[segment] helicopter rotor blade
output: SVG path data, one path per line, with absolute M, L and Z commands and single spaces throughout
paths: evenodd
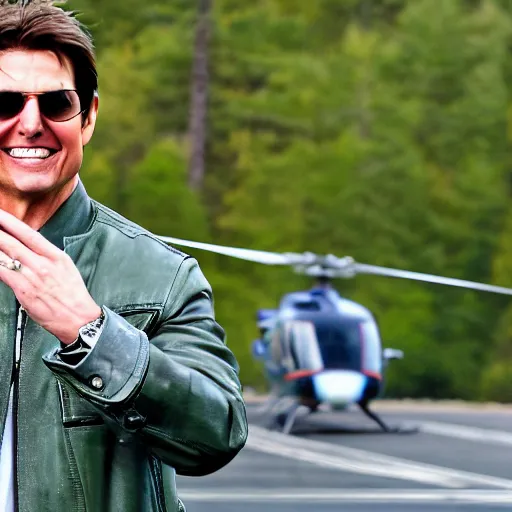
M 191 241 L 170 237 L 160 236 L 156 236 L 161 240 L 168 243 L 204 250 L 237 258 L 269 265 L 290 265 L 290 257 L 286 254 L 263 251 L 238 248 Z
M 333 255 L 320 256 L 307 252 L 301 254 L 295 253 L 280 253 L 231 247 L 192 241 L 171 237 L 157 236 L 161 241 L 177 245 L 204 250 L 245 260 L 270 265 L 289 265 L 295 267 L 296 272 L 312 276 L 324 276 L 332 278 L 351 278 L 358 274 L 368 274 L 409 279 L 471 289 L 507 295 L 512 295 L 512 289 L 508 288 L 470 281 L 378 266 L 355 262 L 351 257 L 339 258 Z
M 498 286 L 464 280 L 408 271 L 357 263 L 353 263 L 353 272 L 357 273 L 378 275 L 408 279 L 428 282 L 446 285 L 466 288 L 495 293 L 508 295 L 512 295 L 512 289 Z

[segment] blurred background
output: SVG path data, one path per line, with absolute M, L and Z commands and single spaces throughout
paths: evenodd
M 128 0 L 69 0 L 66 8 L 81 11 L 80 20 L 89 26 L 96 40 L 100 86 L 100 110 L 97 132 L 88 148 L 81 176 L 91 196 L 157 234 L 262 250 L 327 253 L 353 256 L 357 261 L 512 287 L 512 2 L 508 0 Z M 385 345 L 404 350 L 405 360 L 389 367 L 387 397 L 512 401 L 512 302 L 510 297 L 384 277 L 362 276 L 335 283 L 340 293 L 373 309 L 380 324 Z M 214 290 L 217 318 L 227 332 L 227 342 L 239 360 L 242 385 L 265 391 L 264 375 L 251 356 L 251 341 L 257 337 L 256 309 L 275 306 L 283 293 L 310 286 L 310 280 L 285 268 L 275 268 L 192 250 Z

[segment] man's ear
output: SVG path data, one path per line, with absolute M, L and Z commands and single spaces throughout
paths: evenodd
M 84 146 L 88 144 L 92 137 L 95 127 L 97 116 L 99 104 L 99 94 L 95 91 L 91 105 L 86 118 L 82 122 L 82 145 Z

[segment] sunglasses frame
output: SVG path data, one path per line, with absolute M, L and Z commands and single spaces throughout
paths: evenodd
M 25 107 L 28 98 L 32 96 L 40 96 L 51 93 L 68 92 L 73 92 L 77 94 L 81 110 L 77 113 L 70 117 L 62 120 L 55 120 L 48 117 L 41 112 L 41 111 L 38 99 L 38 106 L 41 116 L 53 122 L 65 122 L 70 120 L 88 111 L 90 108 L 82 108 L 82 103 L 78 89 L 57 89 L 53 90 L 38 92 L 31 92 L 8 90 L 1 90 L 0 95 L 3 93 L 8 93 L 21 94 L 24 100 L 22 108 L 14 115 L 3 120 L 0 113 L 0 122 L 9 120 L 14 118 L 20 114 Z

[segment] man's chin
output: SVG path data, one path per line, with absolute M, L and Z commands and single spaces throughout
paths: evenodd
M 4 193 L 11 194 L 18 197 L 29 196 L 41 196 L 50 193 L 60 186 L 62 186 L 57 177 L 51 173 L 39 172 L 28 175 L 23 175 L 17 174 L 11 177 L 14 179 L 9 183 L 0 183 L 0 187 L 4 189 Z

